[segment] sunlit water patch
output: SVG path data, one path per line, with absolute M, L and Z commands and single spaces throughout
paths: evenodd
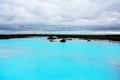
M 120 80 L 120 44 L 118 43 L 114 43 L 106 41 L 93 41 L 89 42 L 82 40 L 74 39 L 65 43 L 60 43 L 59 40 L 54 40 L 57 42 L 50 42 L 45 38 L 24 38 L 22 39 L 21 39 L 0 40 L 0 80 Z

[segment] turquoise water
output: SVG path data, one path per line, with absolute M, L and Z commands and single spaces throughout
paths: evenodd
M 45 38 L 24 38 L 22 39 L 21 39 L 0 40 L 0 80 L 120 80 L 120 44 L 106 41 L 93 41 L 89 42 L 82 40 L 75 39 L 71 41 L 67 41 L 66 43 L 59 43 L 59 40 L 55 40 L 57 41 L 52 43 Z

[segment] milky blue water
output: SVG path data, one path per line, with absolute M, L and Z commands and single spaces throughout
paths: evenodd
M 0 80 L 120 80 L 120 43 L 117 43 L 105 41 L 93 41 L 89 42 L 82 40 L 75 39 L 71 41 L 67 41 L 66 43 L 59 43 L 59 40 L 55 40 L 57 41 L 52 43 L 45 38 L 23 38 L 19 39 L 0 40 Z

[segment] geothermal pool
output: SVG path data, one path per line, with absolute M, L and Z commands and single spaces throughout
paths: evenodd
M 54 41 L 56 42 L 51 42 L 46 38 L 48 37 L 38 38 L 40 37 L 37 37 L 33 38 L 22 38 L 16 39 L 0 40 L 0 80 L 120 80 L 120 43 L 116 42 L 102 41 L 88 41 L 76 39 L 70 40 L 66 40 L 68 41 L 64 43 L 60 43 L 58 38 Z

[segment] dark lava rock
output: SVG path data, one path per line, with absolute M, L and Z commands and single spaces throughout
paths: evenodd
M 50 39 L 50 42 L 56 42 L 52 39 Z
M 63 39 L 59 41 L 62 43 L 67 42 L 65 41 L 67 40 Z
M 87 41 L 92 41 L 89 39 L 87 39 Z

